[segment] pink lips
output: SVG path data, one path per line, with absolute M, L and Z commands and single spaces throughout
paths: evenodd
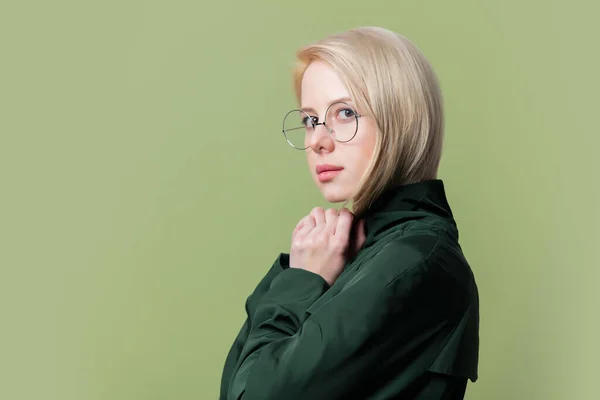
M 329 181 L 339 174 L 343 167 L 326 164 L 316 166 L 316 170 L 318 179 L 320 182 L 324 182 Z

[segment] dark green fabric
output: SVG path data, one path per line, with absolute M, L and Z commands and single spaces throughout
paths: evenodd
M 430 180 L 394 188 L 387 191 L 365 214 L 367 237 L 365 244 L 355 259 L 349 262 L 336 282 L 330 288 L 322 277 L 311 272 L 288 267 L 288 254 L 282 253 L 246 302 L 247 318 L 227 357 L 221 383 L 221 400 L 317 399 L 462 399 L 467 378 L 477 380 L 479 311 L 477 287 L 471 270 L 458 243 L 458 233 L 441 180 Z M 431 379 L 432 374 L 449 378 L 443 386 L 440 379 Z

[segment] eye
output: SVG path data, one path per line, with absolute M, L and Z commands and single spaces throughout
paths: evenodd
M 349 108 L 343 108 L 338 111 L 338 119 L 345 120 L 354 118 L 356 115 L 355 111 Z
M 302 119 L 302 125 L 307 128 L 311 129 L 313 128 L 313 124 L 317 124 L 318 122 L 318 118 L 314 116 L 307 116 Z M 310 120 L 312 120 L 312 124 L 311 122 Z

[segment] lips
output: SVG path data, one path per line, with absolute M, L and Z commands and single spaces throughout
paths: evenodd
M 332 171 L 338 171 L 343 169 L 343 167 L 326 164 L 322 164 L 324 165 L 318 165 L 316 168 L 317 175 L 323 172 Z
M 316 167 L 317 177 L 320 182 L 326 182 L 331 180 L 340 173 L 343 167 L 325 164 L 323 165 L 319 165 Z

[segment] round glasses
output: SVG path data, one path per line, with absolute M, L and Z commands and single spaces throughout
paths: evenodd
M 358 130 L 358 118 L 362 117 L 351 106 L 344 102 L 337 102 L 331 104 L 326 110 L 323 122 L 319 122 L 318 117 L 310 115 L 306 112 L 298 109 L 289 111 L 284 118 L 282 131 L 287 142 L 293 147 L 300 150 L 304 150 L 308 148 L 312 135 L 319 125 L 323 125 L 331 137 L 338 142 L 348 142 L 354 138 Z

